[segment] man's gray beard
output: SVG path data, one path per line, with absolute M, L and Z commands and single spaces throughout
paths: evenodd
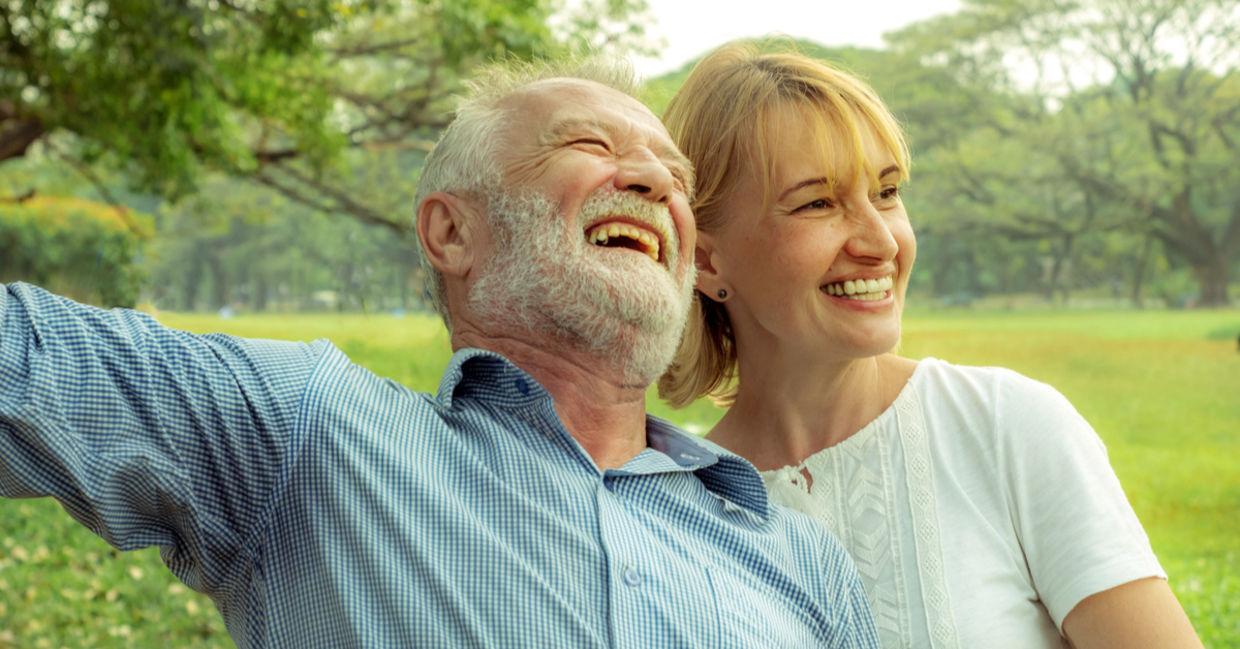
M 679 285 L 667 269 L 678 269 L 680 253 L 671 218 L 664 207 L 631 194 L 600 190 L 590 196 L 580 210 L 578 227 L 567 227 L 556 205 L 542 194 L 498 192 L 488 203 L 488 218 L 496 248 L 468 296 L 470 310 L 484 322 L 516 332 L 525 331 L 597 355 L 619 372 L 627 384 L 645 386 L 654 382 L 670 364 L 681 337 L 689 309 L 695 277 L 691 269 Z M 662 246 L 666 269 L 637 254 L 609 254 L 605 260 L 584 237 L 585 225 L 603 215 L 634 215 L 635 211 L 654 210 L 648 218 L 661 219 L 672 236 Z

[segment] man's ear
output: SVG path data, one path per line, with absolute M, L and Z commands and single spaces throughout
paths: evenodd
M 483 216 L 470 199 L 443 192 L 433 192 L 425 197 L 418 208 L 416 224 L 417 233 L 425 255 L 433 266 L 446 276 L 466 277 L 479 255 L 477 235 L 480 225 L 479 220 Z
M 718 296 L 721 289 L 731 293 L 732 288 L 725 278 L 721 265 L 722 257 L 717 253 L 712 234 L 698 231 L 695 249 L 695 266 L 697 270 L 697 289 L 712 300 L 723 301 Z

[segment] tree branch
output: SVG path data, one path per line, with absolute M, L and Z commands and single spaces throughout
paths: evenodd
M 1238 196 L 1233 203 L 1229 221 L 1228 222 L 1221 241 L 1221 248 L 1225 256 L 1230 257 L 1240 248 L 1240 196 Z
M 0 162 L 12 158 L 21 157 L 25 155 L 30 145 L 44 136 L 46 131 L 42 121 L 36 118 L 0 121 L 3 126 L 0 130 Z
M 130 232 L 141 238 L 147 235 L 143 230 L 133 219 L 128 208 L 116 199 L 91 168 L 80 160 L 58 149 L 49 143 L 49 147 L 61 158 L 92 184 L 103 200 L 113 209 L 117 216 Z
M 0 197 L 0 203 L 9 204 L 21 204 L 33 198 L 36 194 L 36 190 L 32 188 L 21 194 L 9 197 Z
M 298 203 L 328 214 L 344 212 L 367 224 L 382 226 L 403 235 L 408 234 L 408 228 L 400 225 L 348 196 L 345 192 L 309 177 L 295 169 L 285 165 L 278 165 L 259 172 L 254 178 L 259 182 L 277 191 L 288 198 Z M 315 201 L 304 194 L 295 185 L 310 188 L 318 195 L 327 198 L 328 202 Z M 278 168 L 293 180 L 295 184 L 290 184 L 280 181 L 268 172 L 273 168 Z
M 326 48 L 326 52 L 333 55 L 338 59 L 360 56 L 368 56 L 400 49 L 407 46 L 416 44 L 421 41 L 421 36 L 373 44 L 357 44 L 332 48 Z

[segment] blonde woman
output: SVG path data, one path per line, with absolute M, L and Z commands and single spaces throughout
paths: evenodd
M 708 438 L 747 458 L 763 471 L 772 498 L 821 520 L 839 536 L 859 564 L 885 647 L 1201 647 L 1172 590 L 1093 430 L 1055 389 L 1005 369 L 956 366 L 938 359 L 912 360 L 891 353 L 899 338 L 904 297 L 917 245 L 899 193 L 910 166 L 902 130 L 872 89 L 855 78 L 816 60 L 793 54 L 764 54 L 731 45 L 713 53 L 697 65 L 668 108 L 664 122 L 697 171 L 698 301 L 676 363 L 660 383 L 661 394 L 676 406 L 708 394 L 731 406 Z

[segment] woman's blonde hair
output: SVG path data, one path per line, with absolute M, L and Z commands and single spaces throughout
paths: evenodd
M 817 148 L 825 169 L 847 169 L 855 183 L 863 175 L 878 175 L 864 152 L 864 139 L 870 131 L 899 164 L 902 176 L 908 178 L 909 154 L 901 126 L 872 89 L 859 79 L 824 62 L 794 52 L 762 53 L 753 45 L 726 45 L 699 61 L 669 105 L 662 119 L 674 141 L 696 168 L 696 192 L 692 205 L 699 232 L 715 233 L 725 225 L 725 209 L 735 188 L 751 173 L 764 190 L 764 209 L 769 207 L 776 180 L 772 156 L 781 137 L 787 136 L 789 108 L 798 119 L 794 136 Z M 734 401 L 737 388 L 737 351 L 729 317 L 723 305 L 698 293 L 679 349 L 673 362 L 658 384 L 660 396 L 676 407 L 685 406 L 704 395 L 723 406 Z

